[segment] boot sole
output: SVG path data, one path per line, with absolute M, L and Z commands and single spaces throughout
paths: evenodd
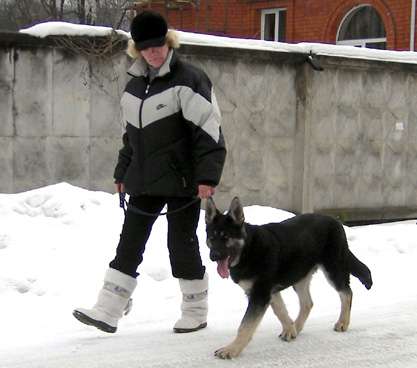
M 115 333 L 118 327 L 114 327 L 109 325 L 104 322 L 92 319 L 92 318 L 83 313 L 76 310 L 73 311 L 73 316 L 79 321 L 87 325 L 90 325 L 95 327 L 98 329 L 107 333 Z
M 207 323 L 205 322 L 194 328 L 189 329 L 181 328 L 173 328 L 173 331 L 176 333 L 185 333 L 194 332 L 202 329 L 207 327 Z

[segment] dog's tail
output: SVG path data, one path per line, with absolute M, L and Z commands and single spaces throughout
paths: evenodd
M 353 253 L 349 250 L 348 252 L 348 256 L 350 269 L 350 273 L 361 281 L 362 284 L 369 290 L 372 286 L 373 283 L 371 273 L 368 267 L 358 259 L 357 259 Z

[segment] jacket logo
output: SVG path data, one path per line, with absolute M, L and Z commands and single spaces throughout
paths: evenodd
M 164 104 L 158 104 L 156 108 L 156 110 L 159 110 L 167 106 Z

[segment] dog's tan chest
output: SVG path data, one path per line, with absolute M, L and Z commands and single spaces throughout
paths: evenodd
M 254 282 L 253 280 L 242 280 L 238 282 L 238 285 L 244 290 L 245 294 L 249 294 L 253 286 Z

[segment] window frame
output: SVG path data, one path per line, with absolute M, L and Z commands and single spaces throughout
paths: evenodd
M 271 8 L 269 9 L 262 9 L 261 12 L 261 40 L 262 40 L 267 41 L 265 38 L 265 16 L 269 14 L 273 14 L 275 15 L 274 36 L 274 40 L 269 40 L 268 41 L 277 42 L 281 42 L 283 41 L 279 41 L 279 13 L 282 12 L 287 12 L 287 8 Z
M 357 47 L 366 48 L 367 43 L 387 43 L 387 37 L 375 38 L 357 39 L 343 40 L 339 40 L 340 34 L 342 27 L 349 17 L 350 17 L 361 8 L 367 7 L 371 7 L 376 11 L 372 5 L 368 4 L 361 4 L 354 7 L 348 11 L 342 19 L 339 25 L 336 36 L 336 45 L 348 45 Z M 385 23 L 384 26 L 385 29 Z

